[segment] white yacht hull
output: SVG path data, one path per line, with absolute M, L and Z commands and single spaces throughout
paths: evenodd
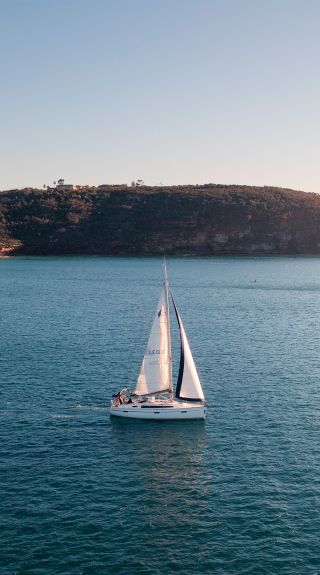
M 110 414 L 117 417 L 137 419 L 152 420 L 178 420 L 205 419 L 206 415 L 206 407 L 204 404 L 184 402 L 179 402 L 173 401 L 165 404 L 162 402 L 149 402 L 124 404 L 116 406 L 111 405 Z

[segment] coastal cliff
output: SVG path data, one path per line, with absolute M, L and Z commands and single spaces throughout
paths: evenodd
M 29 189 L 0 192 L 0 254 L 38 255 L 89 254 L 122 255 L 154 255 L 161 254 L 176 255 L 275 254 L 320 254 L 320 195 L 279 188 L 206 184 L 202 186 L 149 187 L 145 186 L 138 188 L 107 186 L 76 191 L 68 191 L 55 188 L 48 190 Z

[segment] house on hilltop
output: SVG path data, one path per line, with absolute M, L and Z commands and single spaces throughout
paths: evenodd
M 56 182 L 54 182 L 55 186 L 55 190 L 56 189 L 60 191 L 66 191 L 68 192 L 73 191 L 77 191 L 88 190 L 95 186 L 83 185 L 65 184 L 64 179 L 60 179 Z

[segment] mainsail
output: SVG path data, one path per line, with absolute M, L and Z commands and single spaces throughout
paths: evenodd
M 161 295 L 152 326 L 146 351 L 144 357 L 134 393 L 138 395 L 145 395 L 162 391 L 170 391 L 171 387 L 171 360 L 170 337 L 167 306 L 167 288 L 165 283 Z
M 177 319 L 179 325 L 181 346 L 179 371 L 176 392 L 176 397 L 182 399 L 199 400 L 204 402 L 204 396 L 198 375 L 189 344 L 182 322 L 181 318 L 172 295 L 171 295 Z

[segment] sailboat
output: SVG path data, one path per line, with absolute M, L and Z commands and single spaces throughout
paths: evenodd
M 127 388 L 122 389 L 112 397 L 110 415 L 125 418 L 155 420 L 169 420 L 206 419 L 206 404 L 200 381 L 180 314 L 170 289 L 167 274 L 166 262 L 164 262 L 164 277 L 162 290 L 158 306 L 157 306 L 148 342 L 135 388 L 132 392 Z M 172 373 L 172 354 L 169 309 L 169 295 L 171 298 L 180 334 L 180 360 L 178 376 L 174 395 Z

